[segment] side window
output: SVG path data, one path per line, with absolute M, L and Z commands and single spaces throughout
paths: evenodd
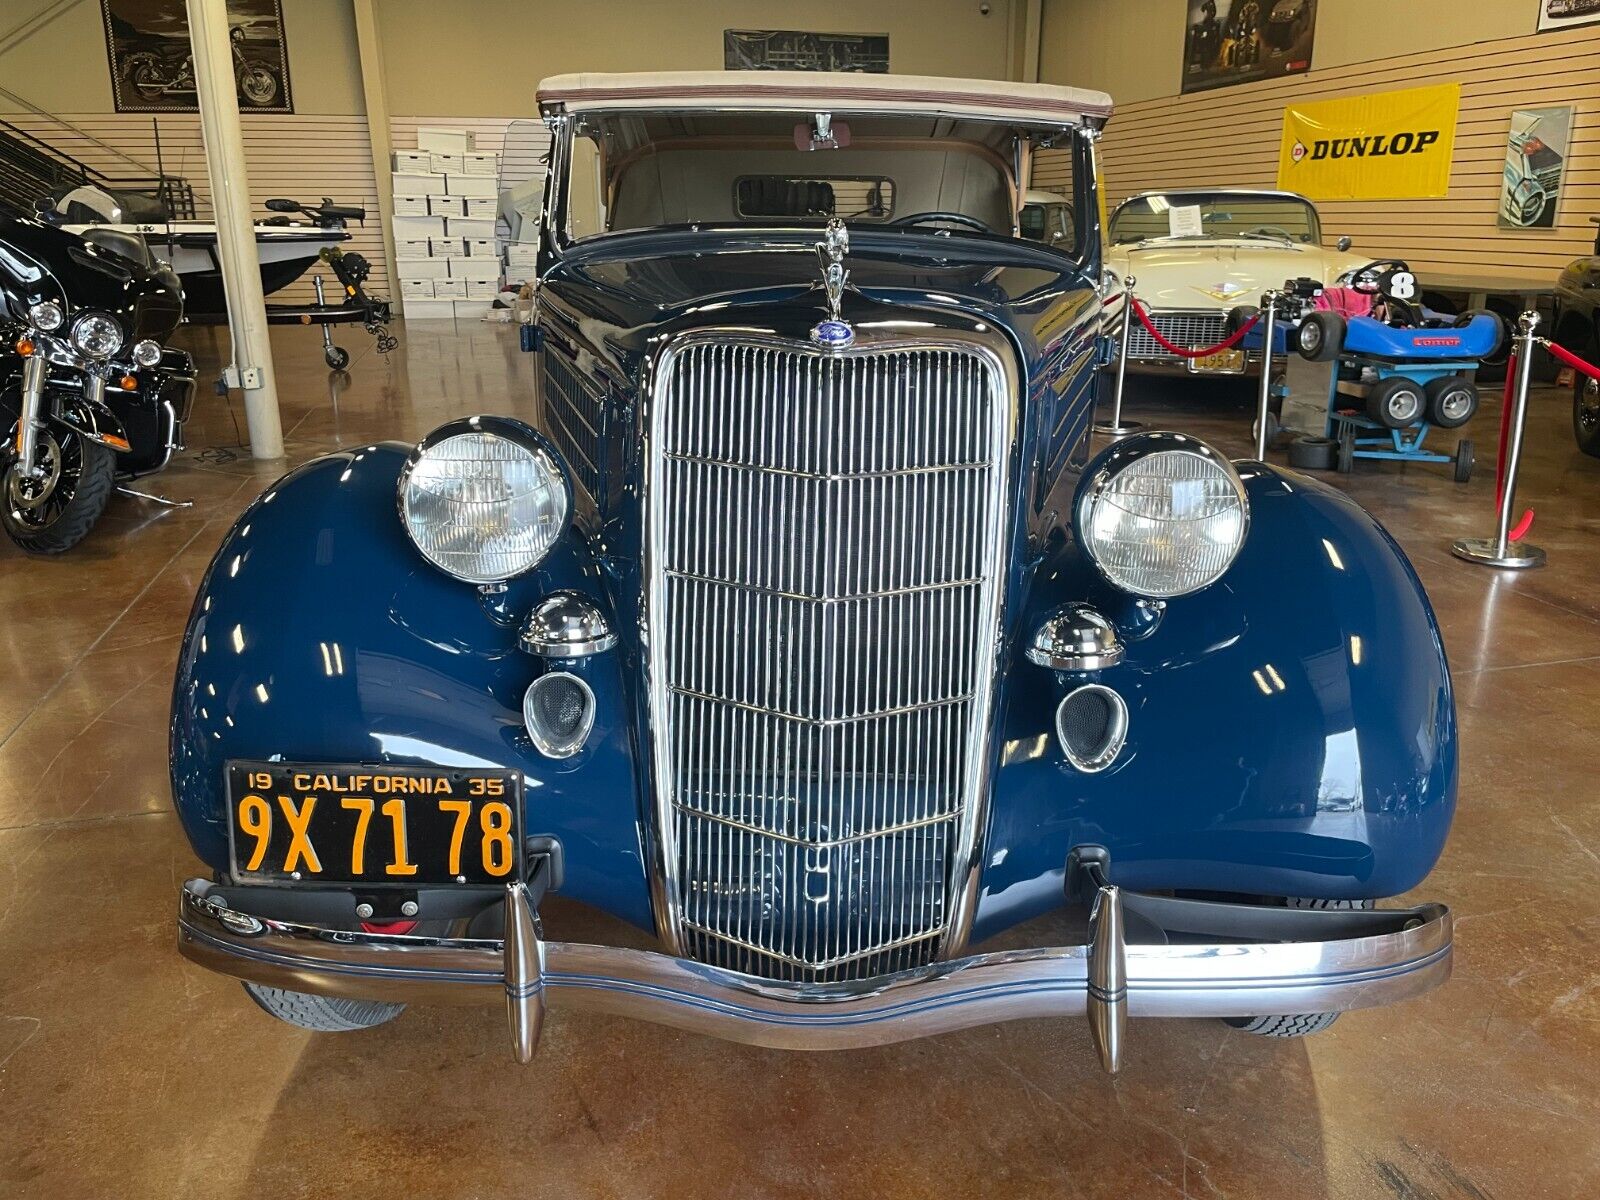
M 568 190 L 568 221 L 571 237 L 575 240 L 605 232 L 606 226 L 601 180 L 601 161 L 597 142 L 586 136 L 578 135 L 573 138 Z

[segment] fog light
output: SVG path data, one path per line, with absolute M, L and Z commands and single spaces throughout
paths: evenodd
M 1056 730 L 1059 743 L 1068 761 L 1081 772 L 1094 773 L 1105 769 L 1114 762 L 1124 745 L 1128 727 L 1128 712 L 1126 704 L 1117 692 L 1101 684 L 1089 684 L 1074 690 L 1061 701 L 1056 716 Z
M 570 758 L 582 747 L 593 726 L 595 704 L 592 690 L 579 676 L 565 672 L 556 672 L 541 676 L 529 686 L 523 701 L 525 724 L 536 747 L 547 757 L 558 759 Z

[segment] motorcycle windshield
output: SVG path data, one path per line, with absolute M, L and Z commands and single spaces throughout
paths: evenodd
M 176 326 L 181 310 L 181 297 L 169 283 L 128 258 L 85 241 L 82 237 L 39 221 L 18 219 L 0 221 L 0 283 L 6 291 L 8 308 L 20 316 L 30 304 L 49 299 L 64 303 L 69 316 L 86 311 L 107 312 L 118 318 L 131 338 L 165 338 Z

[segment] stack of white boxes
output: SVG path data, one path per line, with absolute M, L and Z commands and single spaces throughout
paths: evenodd
M 410 321 L 438 318 L 480 319 L 491 309 L 502 276 L 494 242 L 498 177 L 498 154 L 474 151 L 470 131 L 426 128 L 418 130 L 418 149 L 393 152 L 394 232 L 398 276 L 404 314 Z

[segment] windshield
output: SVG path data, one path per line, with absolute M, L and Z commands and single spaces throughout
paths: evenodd
M 1114 244 L 1182 236 L 1229 237 L 1251 237 L 1320 245 L 1321 235 L 1317 212 L 1309 202 L 1294 196 L 1229 192 L 1146 195 L 1121 204 L 1111 218 L 1110 241 Z
M 820 117 L 777 112 L 675 112 L 580 113 L 575 121 L 568 173 L 567 231 L 574 240 L 613 232 L 690 224 L 816 227 L 837 216 L 854 225 L 1014 235 L 1019 201 L 1012 181 L 1018 132 L 1002 124 L 931 116 L 833 113 Z M 1071 253 L 1077 247 L 1056 242 L 1057 248 Z

